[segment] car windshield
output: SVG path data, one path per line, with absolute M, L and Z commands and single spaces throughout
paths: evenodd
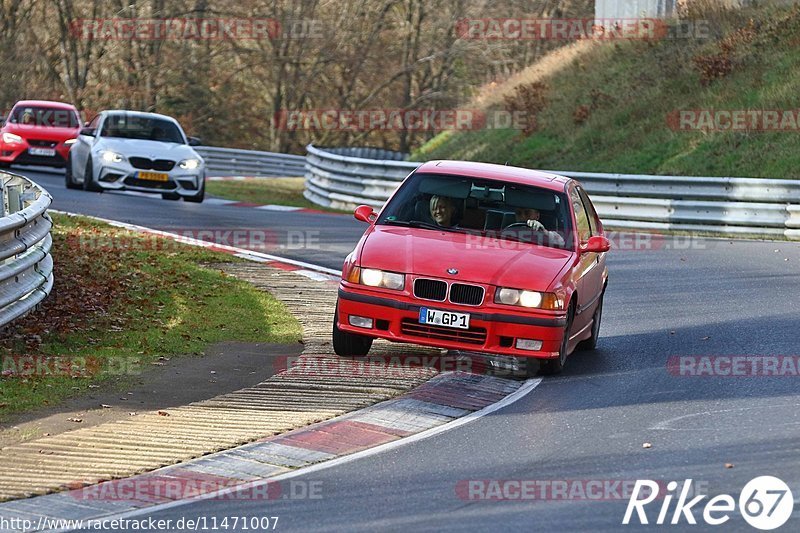
M 19 106 L 14 109 L 9 119 L 9 123 L 34 126 L 53 127 L 76 128 L 80 127 L 80 123 L 79 118 L 74 111 L 67 109 L 62 109 L 47 107 Z
M 571 227 L 568 203 L 565 195 L 548 189 L 515 183 L 469 177 L 434 174 L 415 173 L 408 178 L 382 211 L 377 224 L 415 227 L 440 231 L 465 232 L 504 240 L 528 243 L 557 248 L 568 248 L 571 243 Z
M 180 130 L 175 123 L 163 119 L 152 117 L 129 115 L 110 115 L 104 122 L 100 136 L 105 137 L 145 140 L 182 144 L 185 142 Z

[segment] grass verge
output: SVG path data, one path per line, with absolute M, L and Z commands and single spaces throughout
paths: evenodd
M 338 213 L 343 213 L 344 211 L 326 208 L 313 203 L 306 199 L 303 195 L 305 184 L 305 178 L 299 177 L 287 177 L 285 178 L 254 178 L 242 180 L 216 181 L 207 181 L 206 189 L 209 194 L 222 198 L 262 205 L 280 205 L 312 209 Z
M 796 112 L 800 78 L 790 73 L 800 70 L 800 6 L 787 7 L 766 6 L 757 8 L 708 10 L 695 13 L 696 19 L 684 21 L 700 31 L 692 38 L 677 37 L 650 41 L 594 42 L 542 78 L 544 88 L 535 93 L 545 101 L 544 108 L 535 113 L 537 129 L 528 136 L 517 130 L 505 129 L 441 133 L 413 154 L 416 160 L 441 159 L 463 159 L 512 164 L 525 167 L 561 170 L 711 176 L 744 176 L 800 179 L 800 152 L 797 148 L 800 127 L 788 112 Z M 696 118 L 694 128 L 680 129 L 680 111 L 779 111 L 780 127 L 769 131 L 724 129 L 725 123 L 709 128 Z M 533 87 L 524 75 L 514 78 L 519 87 Z M 514 93 L 507 87 L 504 94 Z M 495 110 L 504 105 L 495 103 Z
M 207 345 L 224 341 L 298 343 L 302 335 L 301 325 L 277 299 L 245 282 L 231 277 L 208 265 L 238 260 L 231 256 L 117 228 L 82 217 L 54 215 L 52 255 L 55 261 L 55 286 L 41 309 L 14 323 L 0 335 L 2 363 L 0 382 L 0 422 L 14 413 L 57 404 L 61 400 L 84 392 L 101 382 L 113 380 L 123 383 L 160 358 L 201 355 Z

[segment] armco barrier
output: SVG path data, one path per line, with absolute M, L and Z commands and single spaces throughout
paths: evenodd
M 800 239 L 800 181 L 792 180 L 728 177 L 696 177 L 616 174 L 563 171 L 545 171 L 578 179 L 591 195 L 600 216 L 609 228 L 682 231 L 720 235 L 744 235 L 768 238 Z M 322 148 L 308 145 L 305 198 L 319 205 L 342 209 L 351 209 L 360 204 L 367 204 L 379 209 L 404 178 L 421 163 L 403 161 L 404 154 L 384 150 L 357 148 Z
M 52 241 L 50 231 L 53 223 L 45 211 L 53 201 L 49 193 L 25 177 L 0 171 L 0 212 L 0 286 L 0 327 L 30 311 L 49 294 L 53 285 L 53 262 L 50 252 Z
M 296 155 L 205 146 L 199 146 L 194 149 L 204 160 L 208 169 L 208 176 L 212 177 L 237 176 L 267 177 L 300 177 L 305 175 L 305 157 Z

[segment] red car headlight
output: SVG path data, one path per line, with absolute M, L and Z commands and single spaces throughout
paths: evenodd
M 378 269 L 362 268 L 353 266 L 349 271 L 344 274 L 347 281 L 373 287 L 380 287 L 395 290 L 403 290 L 405 283 L 405 278 L 404 274 L 379 270 Z
M 563 309 L 563 300 L 557 294 L 544 292 L 508 288 L 500 287 L 496 288 L 494 301 L 499 304 L 551 310 L 559 310 Z

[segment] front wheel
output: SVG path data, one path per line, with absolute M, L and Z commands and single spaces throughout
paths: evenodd
M 197 203 L 202 203 L 204 199 L 205 187 L 203 183 L 199 192 L 199 193 L 193 196 L 188 196 L 184 197 L 184 200 L 188 202 Z
M 598 341 L 601 321 L 602 317 L 602 312 L 604 295 L 604 291 L 600 297 L 598 305 L 594 313 L 590 338 L 580 342 L 577 347 L 578 350 L 587 351 L 596 349 Z
M 95 184 L 93 180 L 93 166 L 91 156 L 90 156 L 87 162 L 84 174 L 83 183 L 83 190 L 88 191 L 101 192 L 102 188 Z
M 568 312 L 562 342 L 559 350 L 559 354 L 558 358 L 541 360 L 539 368 L 540 373 L 544 375 L 554 375 L 560 373 L 563 369 L 568 355 L 568 351 L 570 333 L 575 311 L 575 306 L 571 302 Z
M 79 189 L 81 188 L 79 184 L 75 183 L 72 171 L 72 162 L 71 157 L 69 154 L 68 156 L 65 168 L 65 184 L 67 189 Z
M 338 328 L 338 304 L 337 302 L 333 323 L 332 339 L 334 351 L 337 355 L 346 357 L 359 356 L 366 356 L 370 350 L 373 340 L 372 338 L 343 331 Z

